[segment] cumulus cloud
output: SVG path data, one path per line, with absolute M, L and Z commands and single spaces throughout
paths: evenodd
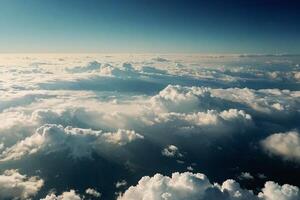
M 241 180 L 245 180 L 243 179 L 250 180 L 255 178 L 248 172 L 242 172 L 239 176 L 238 178 Z
M 191 166 L 189 166 L 188 165 L 187 170 L 192 171 L 195 169 Z
M 121 180 L 119 181 L 115 184 L 116 188 L 118 188 L 123 187 L 127 185 L 127 181 L 125 180 Z
M 259 197 L 262 199 L 269 200 L 295 200 L 300 199 L 300 192 L 298 187 L 287 184 L 285 184 L 281 186 L 275 182 L 269 181 L 267 183 L 266 181 L 264 188 L 263 188 L 261 193 L 259 193 Z
M 239 183 L 231 179 L 225 181 L 220 185 L 216 183 L 214 184 L 210 183 L 209 179 L 203 174 L 199 173 L 192 173 L 188 172 L 180 173 L 176 172 L 170 177 L 157 174 L 152 177 L 146 176 L 140 179 L 137 185 L 129 187 L 123 194 L 119 196 L 118 200 L 131 200 L 136 199 L 159 200 L 163 199 L 182 200 L 186 199 L 193 200 L 203 200 L 207 199 L 212 200 L 221 200 L 219 199 L 235 200 L 296 200 L 300 198 L 300 193 L 298 187 L 286 184 L 282 186 L 276 183 L 270 181 L 266 183 L 264 187 L 260 193 L 256 196 L 251 190 L 243 189 L 240 187 Z
M 166 59 L 161 57 L 158 57 L 151 59 L 158 62 L 166 62 L 170 61 Z
M 100 73 L 98 74 L 102 75 L 114 77 L 123 78 L 135 78 L 139 76 L 139 73 L 134 69 L 130 63 L 124 63 L 123 62 L 122 67 L 117 67 L 110 64 L 107 64 L 103 65 L 100 69 Z
M 44 181 L 38 177 L 35 176 L 29 177 L 25 175 L 19 173 L 18 170 L 12 169 L 4 171 L 4 173 L 0 175 L 0 199 L 29 199 L 37 194 L 38 191 L 40 190 L 44 183 Z
M 258 178 L 262 179 L 266 179 L 268 177 L 266 175 L 262 173 L 258 173 L 257 176 Z
M 162 155 L 168 157 L 183 157 L 183 155 L 184 154 L 180 153 L 179 148 L 174 145 L 168 145 L 167 147 L 162 150 Z
M 272 155 L 276 155 L 281 157 L 285 160 L 289 160 L 294 161 L 300 163 L 300 136 L 299 132 L 295 131 L 288 131 L 290 132 L 282 133 L 276 133 L 269 136 L 263 140 L 261 142 L 262 146 L 264 150 Z
M 119 129 L 117 132 L 111 133 L 113 132 L 102 133 L 102 131 L 88 129 L 84 129 L 68 127 L 64 128 L 64 127 L 60 125 L 51 124 L 47 124 L 35 130 L 36 131 L 32 136 L 28 137 L 3 151 L 1 155 L 2 161 L 13 160 L 19 159 L 27 155 L 33 154 L 39 152 L 49 153 L 58 151 L 63 150 L 68 150 L 73 158 L 89 157 L 94 150 L 101 147 L 101 145 L 110 144 L 120 146 L 124 145 L 137 139 L 142 139 L 143 136 L 133 131 Z
M 168 86 L 161 91 L 160 91 L 158 95 L 153 96 L 150 100 L 151 103 L 154 109 L 161 109 L 158 111 L 163 112 L 190 112 L 199 109 L 201 103 L 202 103 L 201 107 L 205 106 L 202 104 L 209 104 L 214 99 L 211 99 L 210 93 L 208 88 L 198 87 L 184 87 L 177 85 L 168 85 Z
M 166 88 L 159 92 L 159 94 L 152 97 L 150 101 L 154 109 L 158 110 L 161 112 L 192 112 L 198 110 L 216 109 L 221 110 L 231 105 L 236 107 L 239 106 L 244 105 L 243 107 L 254 113 L 261 113 L 274 115 L 275 114 L 280 118 L 283 114 L 286 116 L 291 115 L 295 113 L 299 113 L 300 108 L 299 103 L 300 91 L 294 91 L 274 89 L 265 89 L 257 90 L 246 88 L 215 89 L 207 87 L 185 87 L 177 85 L 168 85 Z
M 114 144 L 123 145 L 124 145 L 138 139 L 142 139 L 145 138 L 141 135 L 137 133 L 135 133 L 135 131 L 120 129 L 118 129 L 117 132 L 111 133 L 112 132 L 107 133 L 103 133 L 102 137 L 106 142 Z
M 92 196 L 96 198 L 100 198 L 101 197 L 101 193 L 96 190 L 92 188 L 87 188 L 89 189 L 86 189 L 85 193 Z
M 217 110 L 209 110 L 206 112 L 200 112 L 187 114 L 183 113 L 165 113 L 161 114 L 155 118 L 155 123 L 165 124 L 169 127 L 175 127 L 181 131 L 187 132 L 208 133 L 222 133 L 233 132 L 237 130 L 242 131 L 243 129 L 251 127 L 253 125 L 251 116 L 243 111 L 234 109 L 231 109 L 220 112 L 215 111 Z
M 89 62 L 86 66 L 79 66 L 71 68 L 66 68 L 66 71 L 74 73 L 81 73 L 89 71 L 98 70 L 100 69 L 101 65 L 102 64 L 96 61 L 91 61 L 93 62 Z
M 83 200 L 83 198 L 73 190 L 71 190 L 69 191 L 63 192 L 62 194 L 57 196 L 56 194 L 52 193 L 48 195 L 44 198 L 40 199 L 43 200 Z
M 228 89 L 214 89 L 211 91 L 214 96 L 224 100 L 228 100 L 229 101 L 243 104 L 247 106 L 253 110 L 259 113 L 270 114 L 273 116 L 272 117 L 282 118 L 282 116 L 288 116 L 297 113 L 299 114 L 299 103 L 300 91 L 294 91 L 274 89 L 267 89 L 255 90 L 247 88 L 230 88 Z

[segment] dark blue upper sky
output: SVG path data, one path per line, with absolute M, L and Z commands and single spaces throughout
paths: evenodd
M 48 52 L 59 53 L 76 52 L 80 53 L 99 52 L 136 52 L 193 53 L 300 53 L 300 5 L 297 1 L 285 0 L 242 0 L 238 1 L 230 0 L 223 1 L 165 0 L 28 0 L 1 0 L 0 5 L 0 52 L 18 52 L 31 53 Z

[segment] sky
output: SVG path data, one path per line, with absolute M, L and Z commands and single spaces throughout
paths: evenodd
M 299 10 L 300 4 L 296 1 L 289 0 L 285 1 L 281 0 L 208 1 L 150 0 L 43 0 L 1 0 L 0 5 L 0 53 L 7 53 L 264 53 L 285 53 L 298 54 L 300 50 L 300 14 Z

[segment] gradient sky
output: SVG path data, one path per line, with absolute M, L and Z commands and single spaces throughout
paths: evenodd
M 300 2 L 288 0 L 275 0 L 207 1 L 149 0 L 0 0 L 0 52 L 5 53 L 91 53 L 104 53 L 109 52 L 122 53 L 126 52 L 137 53 L 151 52 L 156 53 L 300 53 Z

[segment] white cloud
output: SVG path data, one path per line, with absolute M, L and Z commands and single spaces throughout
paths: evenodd
M 92 196 L 96 198 L 100 198 L 101 197 L 101 193 L 96 190 L 92 188 L 88 188 L 88 190 L 87 188 L 85 192 L 87 192 L 85 193 Z
M 285 184 L 281 186 L 278 184 L 271 181 L 267 181 L 269 182 L 266 182 L 264 188 L 263 187 L 261 194 L 260 192 L 258 196 L 262 199 L 269 200 L 299 200 L 300 198 L 300 192 L 298 187 L 287 184 Z
M 188 165 L 187 170 L 192 171 L 195 169 L 191 166 L 189 166 Z
M 241 110 L 229 109 L 230 110 L 225 110 L 221 112 L 217 112 L 216 110 L 209 110 L 206 112 L 200 112 L 187 114 L 183 113 L 163 113 L 159 115 L 155 118 L 155 124 L 166 124 L 167 127 L 175 127 L 179 130 L 184 132 L 211 133 L 225 133 L 237 131 L 241 132 L 245 129 L 253 126 L 252 117 L 248 114 Z
M 224 110 L 227 106 L 240 107 L 242 106 L 255 114 L 267 114 L 272 116 L 270 117 L 280 118 L 288 116 L 293 117 L 294 113 L 299 113 L 300 109 L 299 104 L 300 91 L 294 91 L 274 89 L 265 89 L 257 90 L 246 88 L 215 89 L 207 87 L 185 87 L 177 85 L 168 85 L 168 86 L 150 99 L 151 106 L 157 113 L 168 112 L 173 112 L 186 113 L 198 111 L 206 111 L 211 109 L 218 110 Z
M 160 174 L 157 174 L 152 177 L 147 177 L 149 176 L 144 177 L 140 180 L 136 186 L 132 186 L 118 199 L 120 200 L 143 199 L 153 200 L 160 199 L 158 200 L 165 198 L 170 197 L 170 199 L 188 199 L 192 200 L 195 199 L 199 199 L 203 197 L 206 189 L 211 186 L 211 185 L 205 175 L 201 174 L 184 173 L 182 174 L 177 173 L 173 173 L 171 177 L 164 176 Z
M 157 58 L 152 58 L 152 60 L 159 62 L 166 62 L 170 61 L 166 59 L 161 57 L 155 57 Z
M 226 89 L 212 89 L 211 91 L 212 95 L 218 98 L 225 100 L 231 101 L 236 103 L 240 103 L 247 106 L 256 112 L 261 113 L 273 115 L 270 117 L 275 117 L 280 118 L 285 117 L 291 115 L 292 117 L 294 113 L 299 113 L 300 108 L 299 103 L 300 91 L 294 91 L 274 89 L 265 89 L 257 90 L 246 88 L 230 88 Z
M 257 177 L 261 179 L 266 179 L 268 177 L 264 174 L 262 173 L 258 173 L 260 174 L 257 174 Z
M 144 137 L 132 131 L 120 129 L 115 132 L 102 133 L 102 131 L 88 129 L 84 129 L 68 127 L 64 128 L 64 127 L 60 125 L 51 124 L 47 124 L 35 130 L 36 131 L 32 136 L 28 137 L 3 151 L 1 155 L 2 161 L 13 160 L 19 159 L 27 155 L 33 154 L 39 152 L 49 153 L 67 149 L 70 151 L 70 155 L 75 158 L 85 157 L 89 157 L 92 151 L 95 151 L 103 145 L 110 144 L 120 146 L 124 145 L 133 141 L 137 139 L 141 139 Z
M 196 87 L 184 87 L 177 85 L 169 85 L 161 91 L 150 99 L 150 103 L 151 103 L 154 110 L 158 110 L 158 112 L 189 112 L 197 110 L 201 104 L 205 104 L 209 102 L 211 98 L 208 88 Z
M 281 133 L 276 133 L 269 136 L 268 137 L 261 141 L 262 146 L 264 149 L 266 151 L 272 155 L 282 156 L 280 157 L 284 158 L 282 159 L 295 161 L 299 163 L 300 163 L 300 134 L 296 131 L 289 131 L 291 132 Z
M 117 132 L 111 133 L 112 132 L 107 133 L 103 133 L 102 137 L 106 142 L 114 144 L 123 145 L 124 145 L 138 139 L 142 139 L 145 138 L 141 135 L 137 133 L 135 133 L 135 131 L 130 130 L 118 129 Z
M 152 177 L 145 176 L 140 180 L 136 186 L 132 186 L 126 190 L 123 194 L 118 197 L 118 200 L 139 200 L 143 199 L 152 200 L 170 199 L 175 200 L 183 200 L 187 199 L 192 200 L 218 200 L 222 199 L 233 200 L 296 200 L 300 198 L 299 188 L 298 187 L 286 184 L 282 186 L 270 181 L 266 182 L 265 186 L 257 196 L 251 190 L 242 189 L 238 183 L 231 179 L 224 181 L 222 185 L 216 184 L 211 184 L 207 177 L 204 174 L 187 172 L 181 173 L 176 172 L 170 177 L 157 174 Z
M 52 193 L 48 195 L 44 198 L 40 199 L 43 200 L 83 200 L 83 198 L 79 196 L 81 195 L 75 194 L 77 193 L 73 190 L 68 191 L 64 192 L 60 195 L 58 195 L 58 196 L 53 193 Z
M 248 172 L 242 172 L 238 178 L 241 180 L 245 179 L 248 180 L 254 179 L 254 177 Z
M 80 73 L 92 71 L 99 70 L 101 66 L 101 63 L 100 63 L 96 61 L 91 61 L 93 62 L 89 62 L 86 66 L 79 66 L 70 68 L 66 68 L 66 71 L 73 73 Z
M 115 184 L 116 188 L 118 188 L 123 187 L 127 185 L 127 181 L 125 180 L 121 180 L 119 181 Z
M 182 153 L 180 153 L 179 148 L 174 145 L 170 145 L 168 146 L 162 150 L 162 155 L 168 157 L 183 157 Z
M 3 148 L 4 150 L 4 144 L 2 143 L 0 143 L 0 152 Z
M 29 199 L 37 194 L 37 193 L 43 185 L 44 181 L 38 177 L 34 176 L 30 177 L 28 177 L 25 175 L 20 174 L 17 170 L 11 169 L 12 170 L 8 170 L 4 171 L 4 173 L 0 175 L 0 199 Z

